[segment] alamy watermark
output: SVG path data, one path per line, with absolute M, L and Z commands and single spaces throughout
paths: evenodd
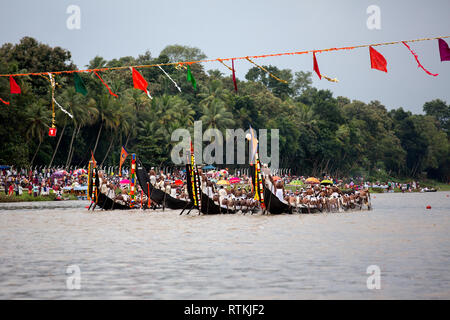
M 371 275 L 367 278 L 367 279 L 366 283 L 369 290 L 377 289 L 381 289 L 381 271 L 379 266 L 375 265 L 371 265 L 367 267 L 366 273 Z
M 66 10 L 66 13 L 71 15 L 67 18 L 66 23 L 66 25 L 69 30 L 74 30 L 78 29 L 78 31 L 81 27 L 81 10 L 79 6 L 77 5 L 69 5 Z
M 69 265 L 66 270 L 66 274 L 70 274 L 69 275 L 66 280 L 66 286 L 68 290 L 80 290 L 81 288 L 81 271 L 79 266 L 77 265 Z
M 367 7 L 366 13 L 370 15 L 369 16 L 366 22 L 367 28 L 370 30 L 381 30 L 381 10 L 379 6 L 375 5 L 369 5 L 371 6 Z
M 178 142 L 173 148 L 171 152 L 171 160 L 176 165 L 186 164 L 190 162 L 190 143 L 192 141 L 196 163 L 215 164 L 224 164 L 224 154 L 226 155 L 225 164 L 246 164 L 246 146 L 248 145 L 249 155 L 252 155 L 252 143 L 250 143 L 251 134 L 250 129 L 245 131 L 242 129 L 225 129 L 225 139 L 223 134 L 220 130 L 212 128 L 202 131 L 202 121 L 195 121 L 194 125 L 193 140 L 188 129 L 180 128 L 173 131 L 171 137 L 171 142 Z M 279 129 L 270 129 L 270 157 L 268 154 L 269 149 L 268 141 L 269 137 L 267 129 L 259 129 L 257 135 L 255 130 L 253 130 L 253 135 L 259 142 L 259 158 L 261 162 L 270 165 L 271 169 L 279 169 Z M 211 142 L 206 146 L 203 150 L 203 142 Z

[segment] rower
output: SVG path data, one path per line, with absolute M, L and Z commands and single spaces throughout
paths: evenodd
M 150 182 L 154 187 L 155 185 L 157 180 L 156 179 L 156 172 L 154 171 L 154 167 L 152 167 L 149 173 L 150 178 Z

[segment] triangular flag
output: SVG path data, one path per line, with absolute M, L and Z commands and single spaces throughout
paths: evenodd
M 317 74 L 320 80 L 322 77 L 320 73 L 316 57 L 315 52 L 313 52 L 313 68 L 314 70 Z
M 386 72 L 387 74 L 387 62 L 385 58 L 377 51 L 370 46 L 369 49 L 370 52 L 371 68 Z
M 121 167 L 126 159 L 128 155 L 128 153 L 126 149 L 122 146 L 120 158 L 119 169 L 119 176 L 122 176 L 122 172 Z
M 446 41 L 445 41 L 442 39 L 438 39 L 440 54 L 441 61 L 450 61 L 450 50 L 449 46 Z
M 191 72 L 190 67 L 188 64 L 187 69 L 187 81 L 192 83 L 192 84 L 195 90 L 197 87 L 196 81 Z
M 84 83 L 81 77 L 78 73 L 75 72 L 74 75 L 74 79 L 76 92 L 80 93 L 86 96 L 87 94 L 88 93 Z
M 139 89 L 145 92 L 146 92 L 150 99 L 152 99 L 152 98 L 148 90 L 148 84 L 146 80 L 143 77 L 136 69 L 132 67 L 132 72 L 133 84 L 134 88 Z
M 21 93 L 21 89 L 12 76 L 9 77 L 10 83 L 10 93 L 13 94 L 19 94 Z
M 235 90 L 236 93 L 238 91 L 237 86 L 236 78 L 235 75 L 234 60 L 233 58 L 232 61 L 232 74 L 233 82 Z

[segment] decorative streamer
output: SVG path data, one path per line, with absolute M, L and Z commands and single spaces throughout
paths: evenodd
M 331 78 L 325 75 L 321 74 L 322 77 L 327 80 L 331 82 L 335 82 L 336 83 L 340 81 L 336 78 Z
M 233 58 L 232 61 L 232 74 L 233 82 L 235 90 L 236 93 L 238 91 L 237 86 L 236 78 L 235 75 L 234 60 Z
M 56 84 L 54 79 L 51 73 L 48 73 L 49 79 L 51 84 L 52 92 L 52 124 L 50 129 L 49 131 L 49 135 L 52 134 L 52 135 L 57 133 L 53 130 L 50 130 L 56 128 L 55 123 L 56 123 L 55 116 L 55 111 L 54 104 L 55 100 L 54 96 L 55 88 Z
M 8 105 L 10 105 L 10 102 L 8 102 L 0 98 L 0 101 L 5 104 Z
M 441 39 L 450 38 L 450 36 L 438 36 L 440 37 L 425 38 L 410 40 L 389 42 L 360 45 L 336 48 L 318 49 L 308 50 L 304 51 L 290 52 L 249 56 L 226 58 L 207 59 L 194 61 L 175 62 L 147 65 L 138 65 L 132 67 L 149 68 L 160 66 L 166 66 L 175 65 L 175 68 L 186 68 L 185 65 L 200 63 L 215 62 L 220 60 L 225 61 L 236 60 L 265 58 L 292 55 L 297 55 L 308 54 L 314 52 L 319 53 L 346 50 L 353 50 L 358 48 L 382 46 L 398 44 L 402 42 L 419 42 L 440 39 L 439 43 L 447 44 Z M 122 66 L 120 67 L 109 67 L 93 69 L 57 71 L 50 72 L 53 74 L 67 74 L 85 72 L 91 72 L 126 69 L 133 66 Z M 49 72 L 40 72 L 38 73 L 6 74 L 0 74 L 0 77 L 19 76 L 44 75 Z M 448 47 L 441 47 L 447 49 Z M 448 57 L 450 61 L 450 55 Z
M 133 153 L 131 156 L 131 163 L 130 182 L 130 199 L 131 197 L 130 206 L 132 208 L 134 208 L 135 202 L 135 188 L 136 176 L 135 172 L 136 166 L 136 155 Z
M 54 104 L 55 102 L 57 106 L 65 113 L 71 118 L 73 119 L 73 115 L 66 110 L 53 98 Z
M 434 74 L 425 69 L 418 59 L 418 55 L 414 52 L 406 42 L 402 42 L 409 50 L 414 57 L 417 63 L 418 63 L 418 67 L 423 69 L 428 75 L 435 76 L 435 77 L 439 75 L 440 74 Z
M 119 97 L 114 93 L 112 91 L 108 85 L 106 83 L 98 74 L 96 71 L 93 71 L 94 73 L 101 81 L 106 87 L 109 91 L 109 93 L 117 98 Z
M 331 78 L 321 73 L 319 69 L 318 64 L 316 57 L 315 52 L 313 52 L 313 66 L 314 70 L 317 74 L 319 77 L 319 79 L 321 79 L 323 78 L 331 82 L 333 82 L 337 83 L 338 81 L 338 79 L 336 78 Z
M 227 65 L 220 59 L 218 59 L 218 63 L 219 62 L 222 64 L 231 71 L 233 71 L 233 69 Z
M 255 63 L 247 57 L 246 58 L 247 60 L 262 70 L 269 74 L 269 76 L 270 76 L 276 80 L 283 83 L 287 84 L 288 82 L 285 80 L 281 79 L 277 77 L 271 73 L 266 69 L 264 67 L 260 66 L 259 65 Z
M 158 66 L 161 70 L 172 82 L 178 90 L 180 93 L 181 91 L 181 89 L 177 84 L 170 76 L 161 66 Z

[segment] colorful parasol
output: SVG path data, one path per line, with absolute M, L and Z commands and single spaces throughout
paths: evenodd
M 306 179 L 306 183 L 309 184 L 320 184 L 320 181 L 316 178 L 312 177 L 308 177 L 310 178 Z
M 240 178 L 238 177 L 233 177 L 229 179 L 229 181 L 231 184 L 238 183 L 240 182 Z

